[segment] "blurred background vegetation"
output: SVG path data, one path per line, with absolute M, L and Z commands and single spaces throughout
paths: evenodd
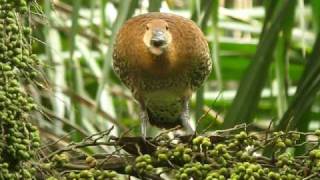
M 320 100 L 317 94 L 320 87 L 320 42 L 319 38 L 320 20 L 320 0 L 210 0 L 205 1 L 189 0 L 95 0 L 88 1 L 79 0 L 46 0 L 38 2 L 38 9 L 33 10 L 31 16 L 35 43 L 34 48 L 44 64 L 42 88 L 34 88 L 32 93 L 40 107 L 40 112 L 35 115 L 44 140 L 56 141 L 62 136 L 68 137 L 58 143 L 63 143 L 70 140 L 76 141 L 86 136 L 114 127 L 112 134 L 117 135 L 125 133 L 132 135 L 140 135 L 139 111 L 129 91 L 120 82 L 112 70 L 112 49 L 117 31 L 126 20 L 133 16 L 151 11 L 169 12 L 189 18 L 196 22 L 206 35 L 211 51 L 214 70 L 205 85 L 193 96 L 191 104 L 192 120 L 197 127 L 198 132 L 211 131 L 216 129 L 229 128 L 236 124 L 247 123 L 258 130 L 268 129 L 271 122 L 274 129 L 283 130 L 293 129 L 303 131 L 318 129 L 320 117 Z M 155 134 L 160 129 L 149 128 Z

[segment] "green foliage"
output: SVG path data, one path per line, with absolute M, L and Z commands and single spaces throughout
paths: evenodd
M 302 76 L 296 93 L 292 103 L 288 109 L 288 110 L 281 120 L 278 129 L 294 129 L 298 123 L 303 121 L 304 119 L 303 115 L 305 115 L 306 111 L 310 108 L 314 100 L 315 95 L 319 91 L 320 87 L 319 73 L 320 69 L 319 57 L 320 55 L 318 50 L 320 47 L 320 35 L 318 35 L 311 55 L 305 68 L 304 72 Z
M 247 70 L 241 82 L 236 96 L 227 114 L 226 114 L 224 127 L 231 127 L 242 122 L 250 123 L 253 119 L 255 110 L 259 101 L 261 92 L 267 79 L 268 71 L 271 64 L 272 56 L 275 50 L 275 46 L 278 39 L 278 35 L 280 31 L 286 29 L 286 22 L 290 22 L 290 21 L 294 15 L 294 12 L 296 1 L 283 1 L 278 3 L 279 10 L 275 12 L 272 16 L 269 21 L 265 21 L 264 30 L 262 34 L 254 57 L 254 61 L 250 65 Z

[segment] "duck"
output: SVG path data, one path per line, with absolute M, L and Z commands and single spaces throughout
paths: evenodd
M 212 69 L 212 63 L 208 44 L 204 35 L 199 27 L 193 21 L 178 15 L 169 13 L 153 12 L 136 16 L 126 21 L 117 33 L 113 50 L 113 68 L 115 73 L 126 87 L 131 91 L 132 95 L 139 105 L 140 109 L 141 127 L 142 134 L 145 138 L 149 123 L 155 127 L 168 129 L 180 126 L 190 133 L 195 132 L 190 124 L 189 107 L 189 102 L 192 95 L 207 79 Z

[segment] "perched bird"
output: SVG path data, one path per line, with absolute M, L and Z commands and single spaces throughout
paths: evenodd
M 188 103 L 193 91 L 201 86 L 211 71 L 212 66 L 207 42 L 203 34 L 194 22 L 190 20 L 177 15 L 166 13 L 153 12 L 134 17 L 127 21 L 118 32 L 113 53 L 113 64 L 114 70 L 121 80 L 131 91 L 134 97 L 138 102 L 141 108 L 142 130 L 142 135 L 146 136 L 147 122 L 160 128 L 172 128 L 182 124 L 189 133 L 193 131 L 189 123 L 189 114 Z

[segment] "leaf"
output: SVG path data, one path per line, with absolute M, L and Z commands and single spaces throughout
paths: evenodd
M 82 70 L 80 66 L 79 60 L 74 59 L 74 52 L 76 48 L 76 37 L 79 31 L 80 27 L 78 23 L 79 19 L 79 13 L 81 5 L 81 0 L 77 1 L 73 1 L 72 22 L 72 24 L 70 36 L 70 59 L 68 64 L 70 65 L 69 68 L 71 69 L 70 73 L 71 77 L 68 82 L 70 88 L 78 94 L 83 95 L 84 95 L 84 85 L 82 77 Z M 79 104 L 73 101 L 70 103 L 72 104 L 69 113 L 70 111 L 70 121 L 80 126 L 83 126 L 84 120 L 83 111 L 83 107 Z M 81 139 L 81 134 L 78 132 L 76 132 L 72 134 L 72 139 L 75 141 L 80 141 Z
M 316 30 L 319 32 L 320 30 L 320 10 L 319 12 L 320 8 L 320 1 L 318 0 L 312 0 L 310 1 L 311 5 L 310 5 L 312 9 L 312 14 L 313 18 L 312 19 L 315 25 Z
M 132 11 L 131 9 L 135 9 L 137 7 L 135 6 L 128 6 L 128 3 L 132 5 L 133 5 L 133 1 L 129 0 L 127 1 L 121 1 L 117 17 L 112 27 L 112 33 L 110 37 L 109 44 L 106 56 L 104 57 L 106 57 L 103 64 L 103 70 L 102 70 L 104 73 L 99 83 L 99 85 L 96 97 L 97 102 L 99 102 L 100 97 L 108 78 L 109 73 L 111 68 L 112 55 L 113 45 L 115 41 L 116 35 L 122 25 L 126 20 L 128 18 L 129 12 L 133 12 Z
M 278 118 L 281 118 L 287 108 L 287 99 L 286 94 L 287 96 L 286 89 L 286 69 L 287 53 L 287 49 L 285 37 L 281 36 L 278 41 L 275 54 L 275 81 L 277 94 L 276 97 Z
M 290 130 L 296 128 L 298 123 L 304 121 L 303 116 L 305 113 L 311 106 L 314 101 L 316 93 L 320 90 L 320 51 L 319 52 L 320 46 L 320 34 L 318 33 L 316 41 L 314 45 L 312 54 L 309 58 L 305 69 L 302 75 L 295 95 L 293 100 L 288 109 L 282 118 L 277 128 L 279 130 L 285 129 Z
M 209 20 L 210 16 L 213 11 L 214 6 L 212 6 L 214 0 L 209 0 L 211 1 L 201 1 L 202 4 L 200 4 L 204 7 L 203 10 L 205 11 L 201 12 L 202 16 L 201 20 L 197 19 L 196 23 L 197 22 L 199 22 L 201 28 L 204 33 L 208 32 L 207 31 L 207 24 Z M 204 92 L 204 87 L 200 87 L 197 91 L 196 96 L 196 103 L 195 114 L 195 118 L 196 120 L 200 118 L 201 117 L 203 112 L 204 98 L 203 96 Z M 200 18 L 199 16 L 196 17 Z M 217 11 L 214 12 L 217 13 Z
M 63 63 L 63 59 L 59 57 L 62 55 L 61 38 L 57 30 L 52 28 L 52 19 L 51 15 L 52 11 L 51 6 L 51 1 L 45 1 L 44 7 L 44 11 L 48 19 L 49 25 L 44 27 L 45 43 L 46 41 L 45 51 L 47 58 L 48 64 L 56 64 Z M 55 116 L 60 117 L 64 117 L 65 113 L 65 103 L 58 99 L 64 99 L 65 97 L 61 91 L 62 91 L 60 87 L 65 87 L 65 66 L 55 66 L 54 69 L 47 69 L 48 78 L 57 86 L 54 90 L 54 96 L 50 98 L 53 108 L 52 106 Z M 54 121 L 53 130 L 55 134 L 60 134 L 63 128 L 63 124 L 59 121 Z M 55 44 L 55 49 L 50 48 L 50 44 Z
M 320 1 L 312 0 L 311 2 L 312 8 L 313 20 L 315 23 L 316 30 L 318 31 L 318 36 L 313 48 L 313 51 L 307 62 L 307 64 L 301 77 L 294 98 L 287 111 L 282 118 L 276 129 L 287 129 L 289 130 L 298 127 L 298 129 L 302 131 L 306 131 L 311 119 L 311 117 L 307 114 L 310 114 L 310 109 L 314 101 L 317 91 L 319 91 L 320 81 L 319 69 L 320 69 L 319 55 L 320 39 L 319 41 L 320 23 L 320 15 L 319 11 L 320 5 Z
M 213 69 L 215 73 L 217 79 L 219 90 L 220 91 L 222 91 L 223 87 L 223 83 L 221 70 L 219 56 L 219 49 L 218 28 L 217 23 L 218 25 L 218 17 L 219 11 L 218 13 L 219 7 L 219 1 L 217 0 L 213 0 L 212 11 L 212 32 L 211 32 L 213 39 L 211 42 L 211 47 L 212 45 L 211 52 L 211 56 L 213 63 Z
M 275 78 L 276 83 L 277 93 L 276 100 L 277 98 L 277 104 L 278 118 L 281 118 L 284 113 L 287 109 L 287 90 L 286 86 L 287 82 L 286 83 L 287 76 L 286 72 L 288 72 L 288 67 L 286 66 L 288 59 L 288 51 L 291 40 L 292 29 L 294 24 L 294 13 L 292 13 L 288 15 L 287 19 L 283 24 L 283 30 L 282 30 L 277 43 L 275 53 L 275 70 L 276 76 L 275 74 L 276 80 Z

